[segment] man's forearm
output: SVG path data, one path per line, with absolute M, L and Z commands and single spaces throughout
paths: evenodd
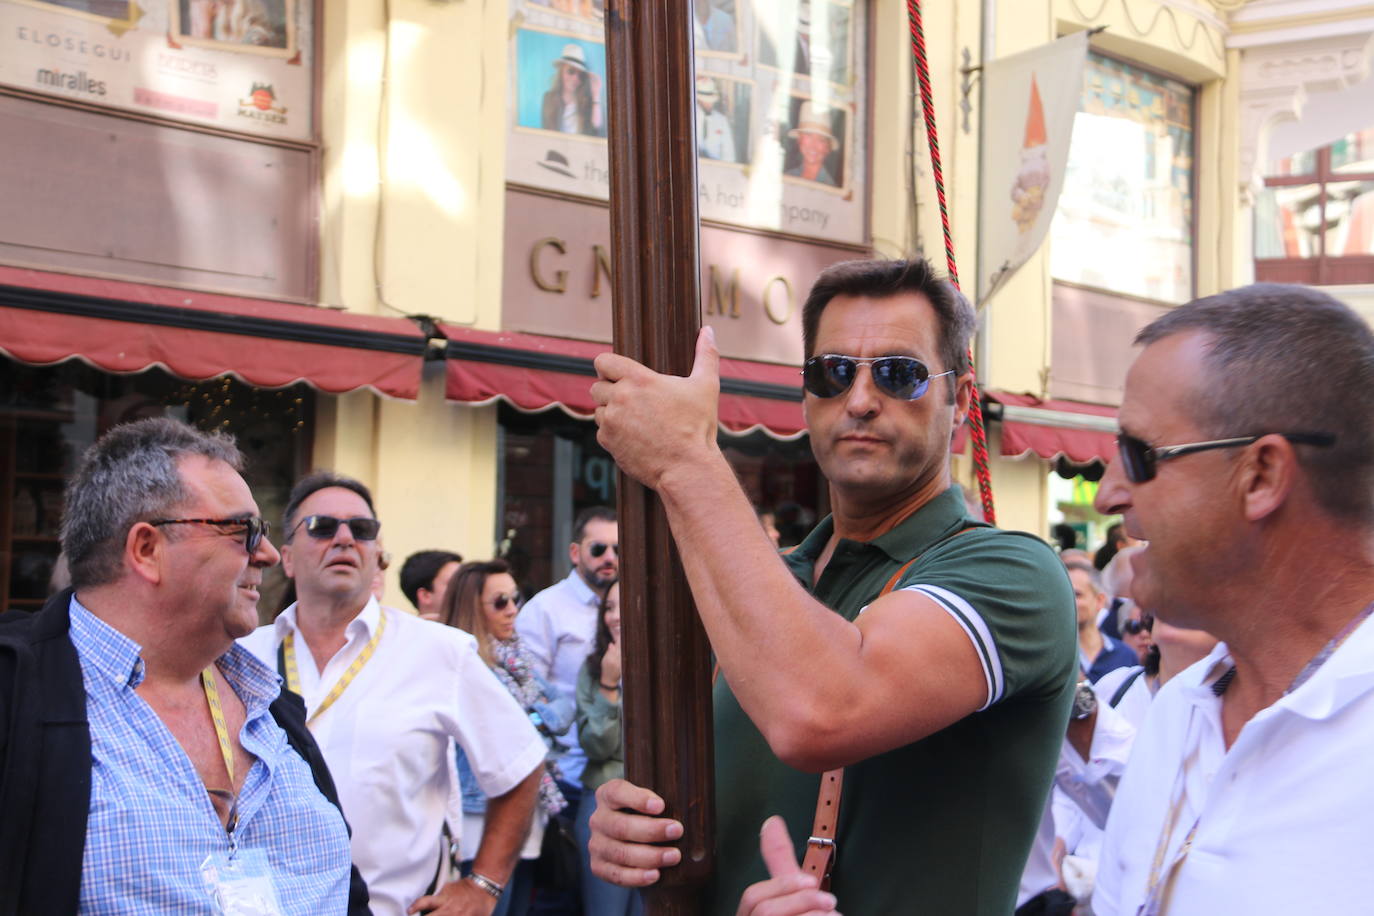
M 506 885 L 515 866 L 518 855 L 530 828 L 543 768 L 542 763 L 513 789 L 503 795 L 488 799 L 482 839 L 473 864 L 473 871 L 492 880 Z
M 842 680 L 854 675 L 847 662 L 857 666 L 861 638 L 856 628 L 812 597 L 794 578 L 760 524 L 723 455 L 716 451 L 703 461 L 683 462 L 679 472 L 664 476 L 659 492 L 702 620 L 722 670 L 746 713 L 758 724 L 774 723 L 798 710 L 795 688 L 804 681 Z M 816 696 L 826 696 L 825 689 L 816 689 Z

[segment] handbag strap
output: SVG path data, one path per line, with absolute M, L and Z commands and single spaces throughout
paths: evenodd
M 836 840 L 840 803 L 843 789 L 844 767 L 827 770 L 822 774 L 812 826 L 802 864 L 802 870 L 818 877 L 820 889 L 828 891 L 837 850 Z M 877 597 L 882 597 L 893 591 L 906 573 L 925 555 L 925 551 L 900 567 L 889 579 Z M 976 526 L 968 526 L 941 540 L 937 544 L 972 530 Z

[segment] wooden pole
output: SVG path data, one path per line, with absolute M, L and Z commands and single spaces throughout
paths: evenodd
M 691 369 L 700 317 L 692 7 L 689 0 L 607 0 L 605 11 L 609 117 L 610 195 L 615 350 L 661 372 L 686 376 Z M 655 493 L 621 474 L 618 483 L 621 555 L 627 778 L 664 796 L 668 814 L 685 823 L 681 866 L 664 871 L 660 883 L 645 894 L 650 916 L 683 916 L 699 912 L 702 886 L 712 871 L 714 854 L 714 804 L 709 645 L 700 624 L 662 506 Z

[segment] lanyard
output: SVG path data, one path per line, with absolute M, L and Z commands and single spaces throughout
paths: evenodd
M 380 616 L 376 632 L 315 710 L 307 719 L 307 726 L 313 725 L 314 721 L 336 701 L 371 658 L 385 629 L 386 617 L 384 611 Z M 289 689 L 298 694 L 302 693 L 294 648 L 294 633 L 287 633 L 282 645 L 285 668 L 284 675 Z
M 1138 910 L 1138 916 L 1159 916 L 1164 913 L 1177 872 L 1190 851 L 1197 833 L 1202 815 L 1200 811 L 1167 869 L 1163 868 L 1167 848 L 1186 797 L 1186 775 L 1200 755 L 1200 736 L 1193 748 L 1176 778 L 1174 797 L 1157 842 L 1145 901 Z M 1321 668 L 1349 637 L 1374 611 L 1374 602 L 1371 602 L 1323 647 L 1303 668 L 1284 692 L 1284 696 L 1291 694 L 1308 681 Z M 1213 684 L 1213 691 L 1219 697 L 1225 694 L 1237 670 L 1233 666 Z M 1196 708 L 1189 720 L 1188 736 L 1191 740 Z
M 229 838 L 231 855 L 236 848 L 236 842 L 234 834 L 238 820 L 238 796 L 235 787 L 233 752 L 212 666 L 202 670 L 201 679 L 229 781 L 229 790 L 230 808 L 226 826 L 226 832 Z M 210 790 L 212 795 L 221 794 L 216 790 Z

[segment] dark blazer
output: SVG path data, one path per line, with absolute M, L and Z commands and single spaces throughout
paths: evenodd
M 70 588 L 51 599 L 39 613 L 17 611 L 0 615 L 0 889 L 0 916 L 27 914 L 76 914 L 78 910 L 85 836 L 90 800 L 92 756 L 83 680 L 78 654 L 68 635 Z M 321 752 L 307 729 L 304 703 L 298 695 L 284 690 L 269 708 L 291 745 L 309 765 L 318 789 L 338 808 L 338 795 Z M 355 866 L 351 875 L 348 916 L 370 914 L 367 888 Z

